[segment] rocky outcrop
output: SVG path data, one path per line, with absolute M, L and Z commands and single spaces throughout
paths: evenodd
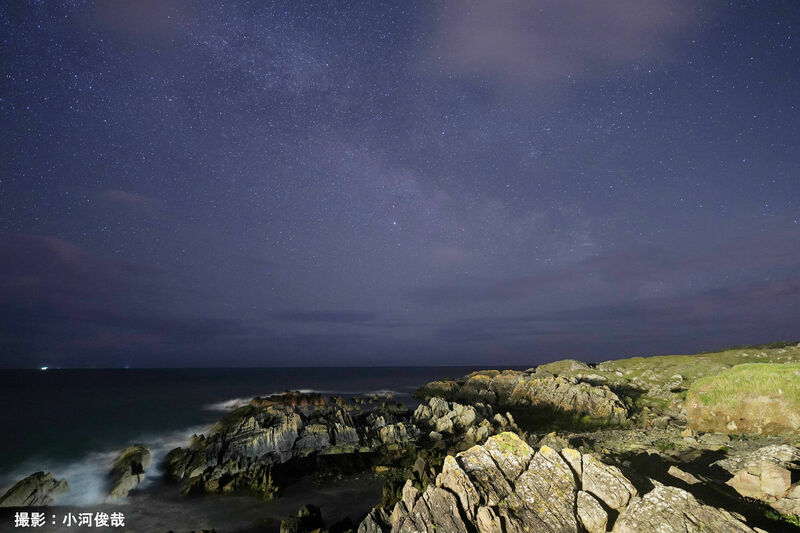
M 485 444 L 445 458 L 443 466 L 434 483 L 420 491 L 408 480 L 400 499 L 389 514 L 379 509 L 373 510 L 359 526 L 359 533 L 407 533 L 425 531 L 508 533 L 535 531 L 559 533 L 603 533 L 610 530 L 616 533 L 662 533 L 696 531 L 754 532 L 743 521 L 726 511 L 702 504 L 690 494 L 678 488 L 659 485 L 641 496 L 629 479 L 616 467 L 604 463 L 590 455 L 567 447 L 559 452 L 544 445 L 536 452 L 514 433 L 506 432 L 489 438 Z
M 17 483 L 7 491 L 0 499 L 0 507 L 48 506 L 54 503 L 54 496 L 70 489 L 66 480 L 56 480 L 52 473 L 47 473 L 39 471 L 25 478 Z
M 616 424 L 624 422 L 627 416 L 627 409 L 618 396 L 606 386 L 596 386 L 570 378 L 545 376 L 522 381 L 515 386 L 508 400 L 509 404 L 515 406 L 529 406 L 541 408 L 547 408 L 579 417 L 587 417 L 589 421 Z
M 620 515 L 612 529 L 612 533 L 683 533 L 689 531 L 707 532 L 750 533 L 755 531 L 740 520 L 727 511 L 699 503 L 690 493 L 675 487 L 658 486 L 641 498 L 635 498 Z
M 433 441 L 446 440 L 457 450 L 464 450 L 476 444 L 484 442 L 490 435 L 509 430 L 518 430 L 513 417 L 510 413 L 494 413 L 491 406 L 480 403 L 472 405 L 463 405 L 456 402 L 450 402 L 438 397 L 433 397 L 426 403 L 420 404 L 414 412 L 413 421 L 423 434 Z
M 629 411 L 618 395 L 605 385 L 583 381 L 573 377 L 556 376 L 546 370 L 537 371 L 485 371 L 473 373 L 457 381 L 441 381 L 429 383 L 417 391 L 416 396 L 427 399 L 436 395 L 449 400 L 471 403 L 482 403 L 500 408 L 533 410 L 541 414 L 548 414 L 552 416 L 565 415 L 587 422 L 602 424 L 619 424 L 626 421 Z M 571 361 L 570 369 L 589 368 Z
M 146 470 L 149 468 L 152 462 L 152 458 L 149 447 L 139 444 L 128 447 L 122 451 L 115 460 L 110 473 L 111 481 L 111 486 L 109 492 L 109 499 L 114 500 L 126 497 L 129 492 L 144 480 Z
M 309 533 L 313 531 L 320 531 L 324 529 L 324 523 L 322 519 L 321 513 L 318 507 L 311 505 L 303 505 L 295 515 L 288 517 L 281 521 L 279 533 Z
M 418 436 L 418 431 L 411 421 L 411 412 L 404 406 L 385 398 L 349 400 L 297 393 L 287 393 L 266 398 L 255 398 L 250 403 L 231 412 L 213 427 L 208 435 L 195 436 L 188 447 L 171 450 L 166 459 L 167 473 L 184 484 L 183 492 L 225 492 L 241 490 L 254 491 L 267 499 L 275 496 L 277 491 L 273 468 L 299 458 L 324 455 L 350 454 L 402 447 L 414 442 Z
M 800 515 L 800 482 L 792 483 L 792 479 L 800 478 L 800 448 L 788 445 L 775 445 L 763 447 L 750 453 L 719 460 L 714 464 L 728 471 L 732 476 L 726 483 L 744 497 L 756 499 L 766 503 L 783 515 Z

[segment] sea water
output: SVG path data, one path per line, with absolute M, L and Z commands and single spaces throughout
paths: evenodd
M 414 407 L 413 390 L 429 381 L 446 377 L 458 377 L 477 369 L 473 367 L 372 367 L 320 368 L 154 369 L 88 369 L 0 370 L 0 495 L 25 476 L 37 471 L 52 472 L 57 479 L 67 478 L 71 490 L 58 497 L 54 507 L 27 510 L 45 512 L 46 524 L 41 531 L 72 531 L 81 527 L 67 524 L 69 513 L 121 512 L 125 518 L 125 528 L 106 528 L 129 531 L 181 531 L 215 527 L 219 531 L 276 531 L 281 518 L 294 513 L 304 503 L 319 505 L 327 524 L 349 517 L 356 521 L 381 499 L 381 483 L 368 472 L 327 485 L 315 485 L 310 478 L 300 478 L 283 487 L 280 499 L 268 502 L 244 495 L 179 496 L 177 486 L 164 482 L 161 464 L 169 450 L 186 444 L 193 433 L 201 433 L 227 412 L 252 398 L 292 390 L 344 396 L 391 394 L 399 401 Z M 143 483 L 124 500 L 113 504 L 105 502 L 110 464 L 120 450 L 137 442 L 150 447 L 154 462 Z M 0 510 L 0 531 L 14 531 L 14 510 Z

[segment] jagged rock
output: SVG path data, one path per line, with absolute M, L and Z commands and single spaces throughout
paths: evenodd
M 481 499 L 482 504 L 490 506 L 498 505 L 503 500 L 512 492 L 512 488 L 493 459 L 491 455 L 484 447 L 476 446 L 457 455 L 456 460 L 461 469 L 468 475 Z
M 738 533 L 754 533 L 752 529 L 726 511 L 699 503 L 691 494 L 676 487 L 658 486 L 643 497 L 634 499 L 617 519 L 612 530 L 613 533 L 684 533 L 691 531 L 714 533 L 715 532 Z
M 111 487 L 109 491 L 109 499 L 114 500 L 126 497 L 131 490 L 144 480 L 146 470 L 151 466 L 152 460 L 151 452 L 147 446 L 141 444 L 137 444 L 124 449 L 117 457 L 114 462 L 110 473 L 111 481 Z
M 476 526 L 479 533 L 503 533 L 503 529 L 501 520 L 491 507 L 482 506 L 478 508 L 476 519 Z
M 509 405 L 518 406 L 529 406 L 540 408 L 551 409 L 579 417 L 588 417 L 594 421 L 599 421 L 618 424 L 624 422 L 627 417 L 627 408 L 617 395 L 606 386 L 596 386 L 570 378 L 547 376 L 543 376 L 520 381 L 514 388 L 508 400 Z
M 398 533 L 411 533 L 441 530 L 453 533 L 468 533 L 469 531 L 461 516 L 456 498 L 451 492 L 436 486 L 429 486 L 420 498 L 418 498 L 413 508 L 409 514 L 399 521 L 397 528 Z
M 564 448 L 559 451 L 565 460 L 572 468 L 576 475 L 579 480 L 582 478 L 582 456 L 580 452 L 576 450 L 569 448 Z
M 329 399 L 317 394 L 286 393 L 265 398 L 255 398 L 250 403 L 231 412 L 215 425 L 208 434 L 193 438 L 188 447 L 171 450 L 165 461 L 167 472 L 174 478 L 183 482 L 183 492 L 224 492 L 240 490 L 253 491 L 269 499 L 277 494 L 275 467 L 312 454 L 332 455 L 401 447 L 416 441 L 420 433 L 412 422 L 408 408 L 385 398 Z M 289 471 L 282 467 L 279 472 Z
M 458 465 L 454 457 L 446 456 L 444 462 L 441 473 L 437 477 L 436 484 L 449 490 L 455 494 L 458 498 L 462 508 L 470 519 L 475 518 L 475 508 L 480 504 L 480 497 L 474 485 L 467 475 Z
M 420 404 L 414 412 L 413 422 L 424 431 L 431 430 L 428 437 L 432 440 L 440 440 L 445 439 L 457 450 L 465 450 L 476 444 L 482 443 L 492 434 L 504 431 L 518 429 L 513 418 L 510 413 L 493 413 L 492 407 L 479 402 L 472 405 L 463 405 L 456 402 L 450 402 L 438 397 L 429 398 L 428 404 Z
M 298 451 L 300 455 L 305 455 L 319 451 L 331 445 L 328 429 L 324 424 L 311 424 L 302 428 L 300 435 L 294 446 Z
M 427 383 L 414 394 L 420 398 L 427 399 L 432 397 L 451 398 L 459 389 L 459 384 L 452 380 L 440 380 Z
M 369 512 L 359 525 L 356 533 L 389 533 L 391 529 L 391 525 L 390 518 L 382 508 L 375 508 Z
M 608 518 L 608 514 L 596 499 L 590 494 L 584 491 L 579 491 L 577 497 L 577 514 L 581 523 L 588 533 L 605 533 L 607 530 Z
M 497 407 L 528 407 L 543 410 L 547 412 L 560 412 L 576 417 L 586 417 L 592 422 L 616 424 L 624 422 L 627 418 L 627 408 L 618 396 L 606 386 L 580 381 L 573 377 L 552 376 L 548 371 L 533 374 L 515 371 L 481 371 L 462 378 L 462 382 L 448 381 L 445 387 L 442 382 L 429 383 L 418 390 L 416 395 L 426 399 L 436 395 L 448 400 L 488 404 Z
M 527 470 L 514 481 L 514 491 L 506 500 L 506 506 L 501 506 L 499 514 L 504 518 L 507 532 L 520 532 L 530 531 L 531 526 L 534 530 L 554 532 L 578 533 L 578 526 L 575 512 L 577 488 L 573 471 L 555 450 L 544 446 L 533 457 Z
M 564 438 L 560 436 L 555 432 L 551 432 L 540 439 L 536 446 L 540 447 L 543 446 L 547 446 L 556 450 L 559 451 L 565 448 L 569 445 L 568 441 Z
M 631 483 L 620 471 L 616 466 L 606 465 L 589 454 L 584 454 L 582 458 L 582 486 L 583 490 L 592 494 L 612 509 L 619 510 L 625 507 L 631 498 L 638 494 L 635 488 Z
M 17 483 L 7 491 L 0 499 L 0 507 L 48 506 L 54 503 L 53 495 L 54 496 L 70 489 L 65 479 L 56 480 L 51 472 L 45 473 L 40 471 L 30 475 Z
M 323 530 L 325 526 L 322 520 L 320 509 L 312 505 L 304 505 L 299 510 L 296 515 L 288 517 L 282 520 L 280 526 L 280 533 L 310 533 Z
M 590 455 L 566 447 L 561 453 L 544 445 L 536 453 L 515 434 L 503 433 L 489 438 L 483 446 L 477 445 L 454 456 L 447 456 L 434 485 L 429 485 L 421 496 L 409 480 L 390 517 L 376 508 L 359 526 L 359 533 L 401 533 L 442 531 L 492 533 L 519 533 L 536 531 L 556 533 L 605 532 L 616 513 L 608 513 L 607 507 L 620 512 L 612 531 L 619 533 L 717 532 L 743 533 L 752 531 L 735 516 L 723 510 L 699 504 L 689 493 L 659 484 L 642 498 L 630 482 L 616 467 L 605 464 Z
M 756 499 L 767 503 L 783 514 L 800 515 L 800 482 L 792 484 L 792 472 L 800 471 L 800 449 L 787 445 L 773 445 L 760 448 L 750 453 L 721 460 L 713 464 L 724 468 L 734 476 L 726 482 L 743 496 Z
M 488 451 L 494 461 L 500 469 L 507 480 L 514 481 L 527 469 L 532 457 L 534 456 L 534 450 L 525 442 L 519 438 L 516 434 L 509 432 L 505 432 L 485 442 L 484 449 Z

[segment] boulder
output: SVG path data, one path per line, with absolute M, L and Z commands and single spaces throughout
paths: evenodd
M 126 497 L 131 490 L 144 480 L 146 470 L 151 466 L 152 460 L 151 453 L 148 447 L 140 444 L 137 444 L 124 449 L 117 457 L 114 462 L 110 473 L 111 485 L 108 496 L 110 500 L 120 499 Z
M 800 449 L 789 445 L 772 445 L 763 447 L 749 453 L 727 458 L 713 463 L 729 472 L 732 476 L 726 483 L 743 496 L 759 500 L 768 504 L 781 513 L 787 515 L 800 515 L 800 482 L 792 484 L 792 479 L 800 474 Z
M 7 491 L 0 499 L 0 507 L 12 507 L 45 506 L 52 505 L 54 502 L 53 496 L 69 490 L 66 480 L 56 480 L 52 473 L 46 473 L 41 471 L 30 475 L 17 483 Z
M 317 531 L 322 531 L 325 527 L 321 515 L 320 509 L 312 505 L 304 505 L 299 510 L 296 515 L 288 517 L 282 520 L 280 526 L 280 533 L 311 533 Z
M 362 520 L 357 529 L 357 533 L 389 533 L 392 527 L 389 516 L 386 513 L 382 508 L 375 508 L 369 512 L 367 516 Z
M 612 509 L 619 510 L 625 507 L 631 499 L 637 495 L 637 491 L 630 481 L 625 477 L 617 467 L 603 463 L 589 454 L 583 454 L 582 459 L 582 489 L 597 497 L 603 503 Z
M 588 533 L 605 533 L 607 530 L 608 518 L 608 514 L 599 502 L 590 494 L 584 491 L 579 491 L 577 497 L 577 514 L 581 524 Z
M 689 493 L 679 488 L 659 485 L 641 498 L 635 498 L 622 512 L 613 526 L 612 533 L 684 533 L 688 531 L 738 533 L 754 533 L 754 530 L 725 510 L 701 504 Z

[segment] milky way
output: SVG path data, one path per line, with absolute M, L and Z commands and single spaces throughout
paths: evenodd
M 566 356 L 588 359 L 693 351 L 800 337 L 800 50 L 800 7 L 792 0 L 758 3 L 622 0 L 605 3 L 545 0 L 494 2 L 209 2 L 142 0 L 135 2 L 9 2 L 0 6 L 0 121 L 0 366 L 143 366 L 529 364 Z

